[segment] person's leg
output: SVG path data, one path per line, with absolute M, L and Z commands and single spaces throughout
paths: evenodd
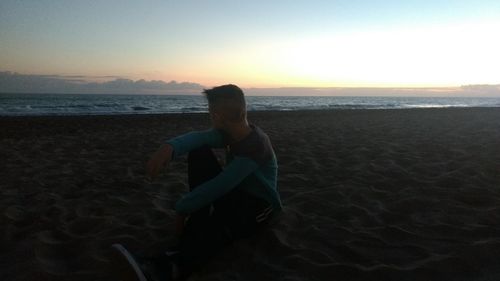
M 188 155 L 188 182 L 190 191 L 191 191 L 203 183 L 213 178 L 219 174 L 222 170 L 214 154 L 209 146 L 204 146 L 191 151 L 190 151 Z M 204 218 L 208 216 L 210 212 L 210 206 L 208 206 L 199 210 L 195 213 L 190 216 L 191 218 L 202 217 Z
M 184 280 L 210 258 L 210 256 L 229 242 L 225 231 L 216 218 L 212 216 L 210 210 L 211 206 L 207 206 L 189 215 L 182 234 L 177 245 L 170 247 L 163 253 L 157 256 L 147 259 L 148 263 L 144 265 L 147 270 L 154 273 L 155 276 L 161 274 L 172 275 L 174 271 L 180 270 L 180 280 Z M 222 170 L 212 150 L 208 146 L 203 146 L 188 153 L 188 182 L 190 191 L 194 190 L 195 188 L 218 175 Z
M 235 190 L 221 197 L 217 202 L 218 204 L 213 213 L 205 217 L 198 216 L 188 220 L 181 238 L 180 252 L 176 260 L 180 268 L 183 279 L 189 277 L 190 274 L 198 269 L 212 257 L 234 241 L 236 239 L 252 236 L 261 227 L 266 223 L 268 217 L 272 211 L 271 205 L 264 200 L 247 194 L 236 186 Z
M 232 239 L 228 231 L 217 216 L 210 215 L 204 218 L 198 217 L 191 219 L 187 222 L 180 240 L 180 249 L 179 253 L 176 257 L 176 262 L 179 267 L 182 277 L 187 278 L 191 273 L 199 269 L 212 257 L 218 253 L 228 245 L 232 243 Z
M 174 258 L 181 271 L 182 279 L 187 278 L 190 274 L 201 266 L 213 255 L 226 245 L 230 243 L 230 239 L 220 220 L 216 217 L 212 216 L 210 210 L 211 206 L 207 206 L 190 215 L 186 222 L 178 247 L 180 253 Z M 188 156 L 188 182 L 191 191 L 203 183 L 217 176 L 222 170 L 214 154 L 208 146 L 204 146 L 190 152 Z
M 247 237 L 253 234 L 264 221 L 269 213 L 269 204 L 262 199 L 249 195 L 237 185 L 232 191 L 218 199 L 214 204 L 214 213 L 210 212 L 210 206 L 205 207 L 190 215 L 180 239 L 179 252 L 175 260 L 181 271 L 182 277 L 186 278 L 194 271 L 198 269 L 213 256 L 226 246 L 232 243 L 235 238 Z M 188 158 L 188 179 L 191 191 L 204 182 L 218 175 L 222 170 L 215 156 L 209 147 L 203 147 L 190 152 Z
M 221 197 L 220 204 L 215 209 L 213 213 L 205 217 L 198 216 L 189 219 L 181 236 L 180 251 L 176 261 L 180 268 L 183 278 L 187 278 L 191 273 L 197 270 L 207 262 L 212 257 L 218 253 L 227 246 L 230 245 L 237 239 L 249 237 L 256 233 L 266 222 L 272 211 L 271 205 L 264 200 L 247 194 L 237 187 L 235 191 Z M 224 207 L 220 206 L 224 203 Z
M 222 170 L 218 162 L 216 157 L 209 146 L 203 146 L 189 152 L 188 157 L 188 181 L 190 189 L 191 190 L 197 186 L 214 177 L 219 174 Z
M 262 198 L 258 198 L 246 192 L 241 188 L 237 188 L 224 196 L 222 197 L 214 203 L 215 209 L 215 215 L 221 218 L 225 226 L 229 231 L 233 239 L 243 238 L 252 236 L 257 230 L 266 224 L 269 218 L 271 218 L 273 210 L 272 206 Z

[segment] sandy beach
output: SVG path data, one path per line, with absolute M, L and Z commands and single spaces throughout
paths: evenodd
M 363 110 L 266 112 L 249 112 L 249 120 L 263 129 L 271 138 L 279 163 L 279 186 L 285 210 L 271 228 L 222 252 L 193 280 L 500 280 L 500 108 L 445 109 Z M 115 280 L 110 265 L 110 244 L 120 242 L 141 255 L 156 253 L 174 241 L 174 203 L 187 189 L 185 157 L 171 164 L 168 170 L 153 184 L 145 178 L 145 163 L 164 140 L 188 131 L 209 128 L 208 114 L 152 115 L 21 117 L 0 117 L 0 280 Z

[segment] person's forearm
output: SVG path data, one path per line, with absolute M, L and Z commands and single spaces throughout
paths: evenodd
M 173 153 L 173 148 L 171 144 L 167 143 L 165 143 L 159 149 L 162 155 L 165 159 L 172 159 Z
M 176 203 L 175 208 L 178 213 L 192 213 L 201 208 L 209 204 L 228 192 L 259 167 L 257 163 L 251 159 L 244 157 L 235 157 L 231 163 L 219 174 L 215 177 L 198 186 L 190 192 L 186 194 Z
M 162 146 L 153 154 L 153 155 L 150 159 L 147 164 L 147 173 L 151 180 L 152 180 L 157 177 L 161 170 L 164 166 L 168 165 L 168 164 L 172 158 L 173 149 L 171 145 L 170 144 L 166 144 Z

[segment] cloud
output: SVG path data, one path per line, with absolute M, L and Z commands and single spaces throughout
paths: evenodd
M 70 75 L 28 75 L 5 71 L 0 71 L 0 93 L 50 93 L 115 94 L 191 94 L 196 95 L 200 93 L 204 87 L 198 83 L 155 80 L 147 81 L 143 79 L 133 80 L 117 76 L 92 76 Z M 458 87 L 400 88 L 371 88 L 325 87 L 321 88 L 307 87 L 256 88 L 244 88 L 246 95 L 267 96 L 423 96 L 442 96 L 447 97 L 459 96 L 464 97 L 468 96 L 473 97 L 500 97 L 500 84 L 496 85 L 466 85 Z M 114 79 L 106 82 L 88 82 L 89 79 Z
M 66 76 L 62 75 L 30 75 L 15 73 L 6 71 L 0 72 L 0 92 L 9 93 L 80 93 L 85 94 L 89 93 L 94 94 L 199 94 L 204 87 L 200 84 L 188 82 L 180 82 L 173 81 L 167 82 L 160 80 L 155 80 L 147 81 L 143 79 L 136 81 L 115 76 L 92 76 L 92 78 L 98 78 L 103 79 L 108 78 L 114 78 L 114 80 L 103 82 L 88 82 L 89 76 L 70 75 Z

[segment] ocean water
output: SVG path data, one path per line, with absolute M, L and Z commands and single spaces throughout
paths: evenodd
M 207 103 L 203 95 L 195 96 L 139 95 L 71 94 L 0 94 L 0 115 L 6 116 L 39 115 L 56 115 L 139 114 L 176 113 L 201 112 L 207 112 Z M 279 111 L 302 110 L 362 109 L 388 109 L 421 108 L 468 107 L 500 107 L 500 97 L 485 98 L 457 97 L 354 97 L 320 96 L 247 96 L 248 110 L 275 110 Z

